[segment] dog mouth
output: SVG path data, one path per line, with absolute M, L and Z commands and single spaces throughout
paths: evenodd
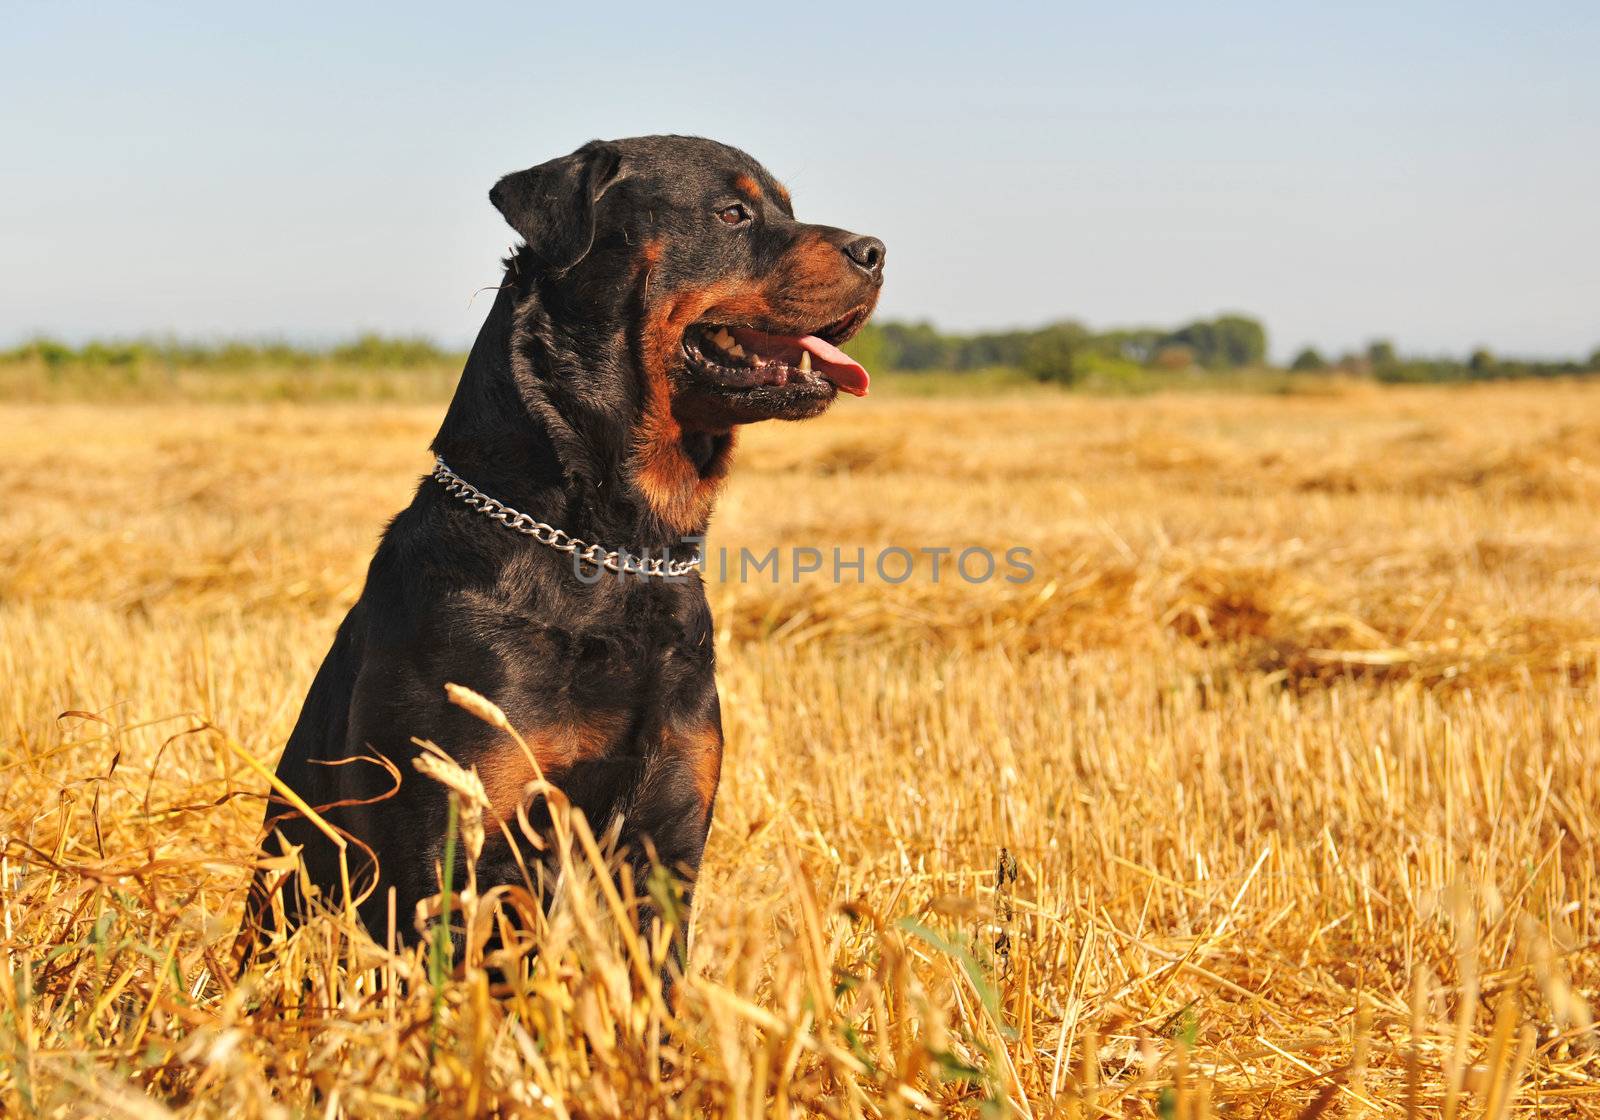
M 759 329 L 751 325 L 710 322 L 695 323 L 684 333 L 683 350 L 690 369 L 728 391 L 769 388 L 843 391 L 858 396 L 867 395 L 870 377 L 864 367 L 839 349 L 839 344 L 853 335 L 865 321 L 871 309 L 862 306 L 814 331 L 790 333 Z

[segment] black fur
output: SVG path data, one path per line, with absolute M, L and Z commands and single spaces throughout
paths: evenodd
M 869 315 L 881 282 L 882 246 L 877 241 L 795 221 L 783 189 L 745 153 L 698 137 L 651 137 L 587 145 L 573 154 L 502 178 L 489 197 L 526 242 L 513 254 L 433 446 L 459 475 L 502 502 L 606 547 L 689 553 L 681 538 L 702 532 L 739 423 L 814 415 L 833 401 L 834 386 L 814 377 L 772 385 L 728 386 L 706 371 L 683 345 L 693 323 L 731 323 L 785 335 L 818 334 L 839 342 Z M 691 885 L 705 845 L 722 751 L 711 620 L 699 574 L 680 582 L 626 578 L 579 579 L 569 557 L 504 528 L 427 479 L 383 534 L 361 596 L 339 629 L 279 763 L 279 777 L 351 840 L 348 859 L 363 922 L 382 938 L 392 895 L 400 938 L 414 940 L 416 903 L 437 893 L 447 814 L 444 787 L 413 770 L 414 737 L 433 741 L 482 774 L 507 815 L 522 798 L 527 766 L 506 737 L 446 700 L 444 684 L 457 682 L 491 697 L 546 757 L 548 774 L 601 832 L 620 821 L 620 844 L 641 886 L 654 858 Z M 335 847 L 276 796 L 269 802 L 266 829 L 301 847 L 322 907 L 340 908 L 341 886 Z M 294 885 L 257 872 L 244 934 L 249 953 L 263 944 L 272 922 L 271 889 L 283 889 L 290 923 L 302 921 L 313 905 Z M 479 870 L 479 889 L 522 879 L 508 844 L 493 828 Z M 535 826 L 549 823 L 539 802 L 528 809 Z

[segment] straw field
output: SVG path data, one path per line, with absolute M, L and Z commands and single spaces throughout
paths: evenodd
M 0 403 L 0 1114 L 51 1117 L 750 1116 L 1600 1116 L 1600 622 L 1600 383 L 1406 390 L 1335 386 L 1322 395 L 850 400 L 812 424 L 748 430 L 713 527 L 712 548 L 1029 548 L 1032 580 L 972 583 L 922 562 L 903 584 L 847 573 L 712 582 L 728 751 L 684 979 L 669 1006 L 647 980 L 663 946 L 621 934 L 601 840 L 567 817 L 566 889 L 538 936 L 453 967 L 436 953 L 393 954 L 330 917 L 236 982 L 229 964 L 265 781 L 340 616 L 356 595 L 377 534 L 424 473 L 440 404 Z M 507 903 L 453 883 L 456 922 L 483 931 Z M 453 783 L 471 848 L 473 779 L 442 766 L 404 779 Z

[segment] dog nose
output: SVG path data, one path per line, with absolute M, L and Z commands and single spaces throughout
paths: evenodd
M 875 280 L 881 280 L 886 252 L 886 247 L 882 241 L 874 237 L 864 236 L 854 239 L 843 246 L 843 251 L 853 264 Z

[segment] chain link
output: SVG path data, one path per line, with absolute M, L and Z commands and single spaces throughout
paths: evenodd
M 436 456 L 432 478 L 470 507 L 483 513 L 506 527 L 576 559 L 621 574 L 631 574 L 654 577 L 682 577 L 699 568 L 702 558 L 698 552 L 687 560 L 641 557 L 619 550 L 608 550 L 599 544 L 590 544 L 555 527 L 514 509 L 485 494 L 453 472 L 441 457 Z

